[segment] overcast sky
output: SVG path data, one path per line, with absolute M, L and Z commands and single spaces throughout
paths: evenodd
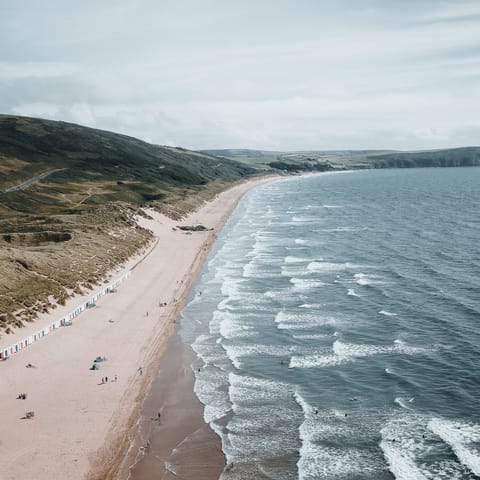
M 480 0 L 114 0 L 0 0 L 0 112 L 64 120 L 132 135 L 156 143 L 195 148 L 254 148 L 278 150 L 387 148 L 400 149 L 421 149 L 480 144 Z

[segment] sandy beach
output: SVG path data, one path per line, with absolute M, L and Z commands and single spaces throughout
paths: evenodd
M 239 184 L 222 193 L 180 223 L 151 211 L 152 219 L 139 218 L 140 225 L 152 230 L 157 240 L 147 251 L 129 261 L 123 268 L 111 273 L 112 279 L 135 266 L 129 278 L 113 293 L 102 297 L 95 308 L 88 309 L 75 319 L 72 326 L 61 328 L 0 364 L 0 470 L 2 480 L 47 479 L 101 479 L 116 478 L 118 470 L 131 443 L 130 433 L 139 430 L 135 427 L 148 389 L 158 374 L 161 357 L 175 328 L 176 319 L 216 235 L 243 194 L 252 187 L 269 180 L 264 178 Z M 80 303 L 87 296 L 73 298 L 63 307 L 59 307 L 27 327 L 0 339 L 0 347 L 8 345 L 60 316 Z M 181 225 L 202 224 L 214 230 L 200 232 L 182 232 L 174 227 Z M 96 356 L 106 356 L 97 371 L 89 370 Z M 166 424 L 173 432 L 178 424 L 173 413 Z M 183 382 L 183 378 L 170 374 L 170 382 Z M 34 419 L 23 419 L 26 412 L 34 412 Z M 187 376 L 191 373 L 185 372 L 185 385 L 192 389 Z M 20 393 L 27 393 L 27 399 L 16 399 Z M 195 418 L 201 417 L 201 410 L 196 409 Z M 221 465 L 221 454 L 213 461 Z M 168 356 L 175 366 L 175 354 Z M 182 418 L 180 406 L 176 417 Z

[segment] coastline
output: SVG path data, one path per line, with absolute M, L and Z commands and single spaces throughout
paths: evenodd
M 223 192 L 181 222 L 177 222 L 154 212 L 152 220 L 138 219 L 141 225 L 152 230 L 158 239 L 142 262 L 138 256 L 127 263 L 127 269 L 136 264 L 129 279 L 120 286 L 117 293 L 101 299 L 96 307 L 84 312 L 71 328 L 63 328 L 0 364 L 0 423 L 2 427 L 0 442 L 0 470 L 4 479 L 35 478 L 39 480 L 64 477 L 98 479 L 116 478 L 130 443 L 130 436 L 135 427 L 145 396 L 157 374 L 161 359 L 192 284 L 201 269 L 205 258 L 215 237 L 245 192 L 250 188 L 273 179 L 262 177 L 238 184 Z M 175 229 L 179 225 L 203 224 L 214 230 L 189 234 Z M 48 319 L 59 317 L 59 308 L 33 323 L 31 328 L 38 328 Z M 108 357 L 97 372 L 88 370 L 98 355 Z M 35 411 L 35 418 L 28 420 L 21 419 L 27 411 Z M 27 400 L 15 399 L 20 392 L 27 392 Z M 68 302 L 64 309 L 69 309 L 78 298 Z M 24 368 L 28 362 L 37 368 Z M 109 381 L 101 383 L 105 376 Z

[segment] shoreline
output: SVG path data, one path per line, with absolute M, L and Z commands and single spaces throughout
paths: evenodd
M 115 478 L 130 445 L 130 437 L 138 419 L 146 394 L 150 389 L 169 339 L 175 330 L 176 320 L 185 302 L 191 286 L 202 268 L 204 260 L 216 236 L 245 192 L 257 185 L 270 181 L 273 177 L 261 177 L 232 186 L 179 223 L 157 213 L 152 214 L 154 220 L 138 219 L 141 225 L 152 230 L 158 240 L 146 256 L 131 258 L 127 265 L 137 264 L 129 279 L 120 286 L 117 293 L 103 297 L 96 307 L 84 312 L 73 326 L 59 330 L 0 364 L 0 422 L 3 426 L 0 441 L 0 469 L 5 480 L 24 478 L 73 478 L 104 479 Z M 175 228 L 177 224 L 189 225 L 194 223 L 207 225 L 213 231 L 185 233 Z M 45 321 L 59 316 L 59 308 L 35 321 L 32 328 L 39 328 Z M 105 355 L 108 360 L 101 363 L 99 372 L 90 371 L 93 359 Z M 34 419 L 21 420 L 26 411 L 35 411 Z M 21 391 L 29 394 L 26 400 L 15 399 Z M 24 368 L 28 362 L 37 368 Z M 66 309 L 72 306 L 68 301 Z

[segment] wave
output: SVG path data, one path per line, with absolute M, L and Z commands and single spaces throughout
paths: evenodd
M 459 480 L 465 478 L 463 467 L 457 462 L 442 455 L 440 459 L 435 460 L 430 454 L 433 448 L 441 449 L 442 445 L 433 437 L 427 428 L 427 419 L 423 416 L 415 414 L 406 414 L 391 418 L 381 430 L 381 437 L 380 446 L 388 465 L 396 480 L 423 480 L 440 479 Z
M 277 380 L 269 380 L 255 377 L 248 375 L 240 375 L 232 372 L 228 374 L 229 391 L 229 395 L 232 402 L 238 404 L 253 403 L 251 404 L 263 405 L 267 402 L 276 404 L 282 401 L 288 400 L 293 395 L 293 386 L 286 382 L 281 382 Z
M 224 387 L 228 382 L 228 375 L 226 372 L 214 367 L 206 366 L 201 371 L 196 377 L 194 386 L 194 390 L 197 397 L 204 405 L 204 411 L 203 416 L 206 423 L 210 423 L 223 417 L 231 411 L 231 406 L 228 395 Z
M 306 312 L 297 314 L 293 313 L 288 313 L 282 310 L 276 314 L 274 322 L 277 324 L 277 328 L 281 330 L 296 330 L 315 329 L 315 327 L 331 326 L 335 326 L 340 322 L 336 317 L 318 315 Z
M 318 340 L 328 338 L 332 336 L 328 334 L 293 334 L 292 337 L 299 340 Z
M 298 257 L 292 256 L 286 256 L 284 259 L 284 263 L 305 263 L 311 261 L 311 259 L 307 258 Z
M 372 345 L 362 344 L 351 344 L 336 340 L 333 344 L 330 351 L 320 351 L 312 355 L 296 356 L 292 356 L 289 364 L 290 368 L 303 368 L 326 367 L 334 366 L 354 361 L 359 358 L 363 358 L 383 354 L 400 354 L 411 355 L 422 354 L 431 350 L 423 347 L 417 347 L 408 345 L 401 340 L 396 339 L 393 346 Z
M 359 297 L 359 295 L 353 290 L 355 289 L 348 289 L 347 294 L 348 296 L 352 296 Z
M 323 286 L 327 285 L 326 283 L 319 280 L 304 278 L 300 278 L 294 277 L 289 280 L 289 282 L 293 284 L 295 289 L 298 290 L 310 290 L 314 288 Z
M 318 219 L 314 217 L 313 217 L 294 215 L 293 217 L 292 215 L 291 221 L 295 223 L 307 223 L 314 222 L 318 221 Z
M 324 306 L 323 304 L 313 303 L 305 303 L 300 305 L 299 304 L 299 308 L 313 309 L 318 309 L 323 307 Z
M 397 314 L 395 313 L 384 310 L 380 310 L 378 313 L 385 316 L 397 316 Z
M 354 279 L 357 284 L 364 286 L 379 284 L 383 284 L 381 276 L 369 274 L 371 275 L 369 275 L 362 273 L 357 273 L 354 275 Z
M 292 409 L 293 386 L 286 382 L 281 382 L 259 378 L 248 375 L 239 375 L 232 372 L 229 376 L 229 382 L 228 393 L 234 415 L 228 422 L 227 428 L 222 438 L 223 448 L 228 461 L 251 463 L 254 457 L 258 468 L 262 470 L 262 460 L 287 454 L 294 455 L 298 450 L 298 444 L 296 435 L 291 435 L 291 431 L 296 431 L 301 421 L 301 416 L 298 410 Z M 258 478 L 252 475 L 247 478 Z M 273 478 L 279 478 L 276 474 Z
M 311 272 L 334 272 L 341 271 L 358 268 L 359 266 L 348 262 L 344 263 L 340 263 L 317 261 L 315 261 L 308 264 L 307 270 Z
M 480 477 L 480 451 L 478 447 L 480 440 L 480 425 L 471 423 L 464 423 L 438 418 L 434 418 L 428 423 L 428 428 L 442 439 L 445 443 L 449 445 L 459 461 L 476 475 Z
M 248 344 L 238 345 L 239 344 L 234 345 L 225 343 L 221 343 L 222 346 L 233 365 L 238 369 L 240 369 L 243 363 L 241 359 L 246 357 L 265 356 L 286 357 L 291 353 L 288 346 L 279 346 L 260 344 L 246 345 Z
M 342 226 L 328 229 L 323 229 L 319 230 L 319 232 L 330 233 L 335 233 L 354 232 L 366 230 L 369 228 L 367 227 L 360 228 L 347 226 L 341 227 Z
M 341 448 L 329 445 L 332 441 L 336 444 L 340 438 L 351 439 L 364 438 L 366 432 L 356 425 L 352 425 L 346 422 L 345 412 L 341 412 L 320 410 L 306 401 L 299 392 L 295 391 L 294 398 L 302 409 L 304 418 L 299 430 L 301 445 L 299 452 L 300 457 L 297 463 L 298 473 L 298 478 L 302 480 L 312 480 L 320 478 L 351 478 L 361 475 L 368 478 L 383 471 L 383 465 L 371 451 L 352 446 Z
M 268 266 L 263 263 L 258 263 L 255 261 L 246 264 L 243 268 L 243 272 L 242 276 L 245 278 L 274 278 L 278 275 L 275 269 L 269 271 Z
M 296 240 L 295 238 L 295 244 L 299 245 L 303 245 L 306 244 L 306 240 L 301 238 L 297 238 Z
M 245 322 L 245 314 L 240 315 L 238 314 L 234 314 L 228 311 L 217 311 L 214 312 L 214 316 L 217 316 L 219 321 L 220 321 L 219 332 L 222 337 L 227 339 L 242 338 L 255 336 L 258 332 L 254 326 Z
M 394 402 L 404 409 L 408 410 L 412 410 L 413 408 L 410 404 L 413 402 L 414 398 L 414 397 L 407 398 L 403 397 L 396 397 L 394 400 Z

